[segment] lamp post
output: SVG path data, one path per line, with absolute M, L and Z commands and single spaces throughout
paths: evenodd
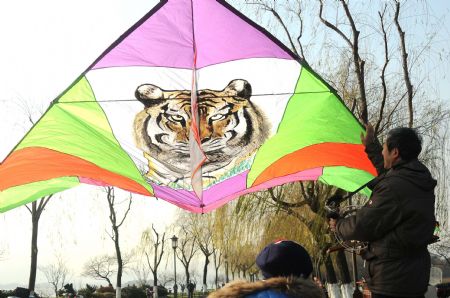
M 174 288 L 174 298 L 177 298 L 177 285 L 176 268 L 176 251 L 178 238 L 175 235 L 171 238 L 172 242 L 172 247 L 174 251 Z

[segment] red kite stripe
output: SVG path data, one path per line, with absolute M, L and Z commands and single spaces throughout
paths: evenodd
M 12 187 L 34 182 L 46 180 L 59 177 L 79 177 L 88 178 L 109 185 L 113 185 L 129 191 L 145 195 L 152 195 L 143 186 L 128 178 L 111 172 L 83 159 L 53 150 L 39 147 L 27 147 L 13 152 L 4 162 L 0 168 L 0 190 L 4 190 Z
M 357 144 L 329 143 L 320 143 L 303 148 L 290 154 L 284 156 L 264 170 L 251 186 L 255 186 L 277 177 L 280 177 L 309 169 L 325 166 L 343 166 L 363 170 L 375 176 L 377 175 L 376 170 L 367 157 L 363 145 Z

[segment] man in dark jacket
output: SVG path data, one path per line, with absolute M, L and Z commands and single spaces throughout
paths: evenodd
M 367 125 L 366 136 L 361 136 L 362 141 L 366 148 L 366 152 L 377 170 L 379 175 L 368 186 L 373 190 L 369 201 L 353 216 L 339 219 L 330 219 L 330 228 L 338 234 L 343 240 L 357 240 L 369 242 L 368 249 L 361 254 L 368 272 L 367 283 L 372 293 L 372 297 L 423 297 L 427 289 L 430 271 L 430 256 L 426 246 L 432 238 L 435 225 L 434 208 L 434 190 L 436 183 L 429 171 L 417 158 L 421 150 L 421 139 L 412 128 L 397 128 L 390 131 L 385 142 L 382 147 L 375 137 L 372 126 Z

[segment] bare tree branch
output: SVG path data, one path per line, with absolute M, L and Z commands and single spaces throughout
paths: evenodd
M 396 4 L 395 15 L 394 19 L 400 38 L 400 44 L 402 55 L 402 65 L 404 78 L 407 91 L 407 101 L 408 105 L 409 119 L 408 126 L 411 127 L 413 126 L 414 117 L 413 112 L 414 114 L 413 107 L 413 87 L 411 83 L 409 75 L 408 62 L 408 55 L 406 51 L 405 38 L 405 32 L 403 31 L 399 22 L 400 5 L 400 1 L 396 0 Z
M 120 228 L 127 216 L 131 208 L 132 200 L 132 196 L 130 192 L 129 203 L 127 209 L 125 212 L 121 221 L 117 226 L 117 228 Z
M 325 19 L 324 19 L 322 14 L 323 12 L 323 0 L 320 0 L 319 17 L 322 23 L 326 26 L 330 28 L 337 33 L 346 41 L 349 46 L 349 47 L 353 48 L 353 45 L 349 38 L 337 27 Z
M 265 3 L 259 2 L 248 2 L 248 4 L 255 5 L 257 5 L 261 7 L 265 10 L 273 14 L 273 15 L 282 27 L 287 37 L 290 44 L 292 50 L 298 58 L 300 56 L 297 51 L 295 45 L 293 41 L 290 33 L 286 25 L 281 17 L 278 13 L 274 8 L 269 6 Z
M 115 272 L 113 268 L 115 261 L 114 257 L 106 255 L 101 256 L 97 256 L 92 258 L 87 262 L 85 263 L 83 273 L 84 276 L 88 276 L 97 279 L 103 279 L 107 281 L 109 286 L 113 286 L 110 279 L 114 272 Z
M 299 2 L 298 9 L 298 10 L 296 14 L 298 16 L 300 23 L 299 35 L 297 37 L 297 39 L 296 39 L 299 46 L 300 52 L 302 54 L 300 54 L 304 61 L 305 62 L 306 62 L 306 58 L 304 54 L 303 46 L 301 42 L 301 39 L 303 35 L 304 25 L 304 21 L 303 21 L 301 4 Z
M 357 77 L 360 94 L 361 98 L 360 111 L 361 118 L 364 123 L 368 123 L 368 116 L 366 95 L 365 86 L 365 61 L 360 58 L 359 51 L 359 45 L 358 41 L 360 32 L 356 28 L 353 18 L 351 14 L 348 6 L 345 0 L 341 0 L 342 5 L 344 9 L 351 26 L 352 30 L 353 40 L 352 47 L 353 59 L 355 68 L 355 72 Z
M 379 110 L 379 114 L 378 119 L 375 126 L 375 134 L 376 136 L 378 132 L 383 118 L 384 112 L 384 108 L 386 103 L 387 95 L 387 88 L 385 78 L 385 74 L 387 66 L 388 66 L 389 60 L 388 44 L 387 35 L 384 25 L 384 17 L 387 7 L 385 4 L 383 12 L 378 12 L 380 19 L 380 23 L 383 35 L 385 58 L 385 59 L 381 74 L 382 94 L 382 98 Z
M 273 188 L 269 188 L 268 191 L 271 196 L 272 200 L 274 201 L 285 208 L 291 208 L 300 207 L 306 205 L 307 203 L 308 202 L 304 201 L 293 203 L 286 202 L 281 199 L 282 195 L 281 195 L 277 197 L 274 193 Z M 281 189 L 280 191 L 282 191 Z
M 323 0 L 320 0 L 319 17 L 322 23 L 323 23 L 337 33 L 344 39 L 351 49 L 353 56 L 354 70 L 357 78 L 360 96 L 360 117 L 363 122 L 366 123 L 368 122 L 368 115 L 366 95 L 365 84 L 365 62 L 359 54 L 359 47 L 358 43 L 359 37 L 360 32 L 356 28 L 356 26 L 348 6 L 344 0 L 340 0 L 341 3 L 348 19 L 352 30 L 353 41 L 348 37 L 336 26 L 324 19 L 322 15 L 323 11 Z
M 283 201 L 275 196 L 271 187 L 269 190 L 272 200 L 274 200 L 279 208 L 280 208 L 285 212 L 290 215 L 295 217 L 308 226 L 312 225 L 311 224 L 308 220 L 299 213 L 294 210 L 292 205 Z M 294 203 L 294 205 L 298 204 L 300 205 L 295 207 L 297 207 L 302 206 L 307 204 L 306 200 L 298 203 Z
M 36 211 L 37 211 L 39 217 L 40 217 L 42 212 L 45 208 L 51 198 L 52 198 L 53 194 L 46 196 L 40 199 L 38 207 Z

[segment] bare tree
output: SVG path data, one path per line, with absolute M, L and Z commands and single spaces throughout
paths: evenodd
M 43 272 L 46 277 L 47 281 L 51 284 L 55 293 L 55 297 L 58 297 L 58 290 L 62 288 L 65 285 L 66 279 L 69 273 L 69 270 L 65 264 L 65 261 L 59 256 L 57 256 L 56 262 L 52 264 L 45 266 L 39 269 Z
M 148 267 L 149 267 L 153 275 L 153 285 L 156 286 L 158 285 L 158 268 L 161 262 L 164 252 L 166 238 L 165 240 L 165 232 L 161 235 L 156 230 L 152 223 L 151 229 L 153 230 L 147 229 L 142 233 L 141 244 L 142 250 L 145 255 Z
M 176 255 L 178 259 L 179 259 L 183 266 L 185 271 L 186 285 L 191 281 L 190 268 L 191 262 L 194 256 L 198 252 L 198 247 L 197 243 L 196 236 L 191 233 L 185 226 L 182 226 L 178 232 L 180 236 L 178 242 L 178 246 L 176 251 Z
M 218 288 L 219 284 L 219 279 L 218 281 L 219 274 L 219 270 L 222 264 L 223 260 L 223 253 L 222 251 L 218 249 L 214 249 L 213 252 L 213 257 L 215 272 L 215 283 L 216 289 Z
M 116 197 L 115 194 L 114 187 L 106 187 L 107 200 L 109 208 L 110 213 L 109 217 L 112 227 L 112 233 L 108 233 L 109 236 L 114 243 L 116 255 L 117 263 L 117 268 L 116 291 L 116 297 L 121 298 L 121 284 L 122 276 L 124 265 L 124 260 L 120 248 L 119 233 L 119 229 L 122 225 L 128 214 L 131 208 L 132 198 L 131 193 L 128 202 L 128 206 L 121 219 L 117 218 L 116 202 L 115 201 Z
M 138 280 L 138 284 L 141 286 L 145 285 L 148 283 L 148 279 L 150 274 L 150 270 L 149 269 L 142 260 L 139 260 L 133 264 L 130 269 L 134 274 L 137 280 Z
M 208 266 L 210 262 L 209 258 L 213 253 L 215 249 L 213 241 L 213 236 L 214 230 L 213 226 L 214 220 L 212 213 L 206 214 L 189 214 L 189 224 L 187 227 L 191 229 L 196 238 L 199 247 L 205 258 L 203 269 L 203 286 L 206 287 L 207 281 Z
M 31 258 L 29 279 L 28 288 L 30 292 L 30 297 L 34 297 L 34 293 L 36 280 L 37 264 L 38 250 L 37 241 L 38 237 L 39 221 L 42 213 L 52 196 L 53 195 L 49 195 L 40 199 L 39 202 L 35 201 L 31 202 L 31 209 L 27 204 L 25 206 L 31 214 L 32 224 L 31 252 Z
M 307 65 L 312 65 L 337 91 L 346 105 L 359 119 L 362 123 L 373 122 L 377 135 L 382 138 L 390 128 L 398 126 L 415 126 L 425 137 L 427 145 L 424 149 L 421 157 L 439 181 L 437 193 L 437 214 L 441 221 L 446 222 L 448 206 L 447 199 L 446 164 L 441 156 L 448 156 L 448 151 L 444 147 L 448 132 L 441 129 L 448 120 L 448 111 L 433 93 L 434 86 L 426 65 L 418 63 L 420 56 L 429 63 L 429 58 L 437 49 L 432 47 L 432 40 L 439 28 L 427 28 L 435 31 L 415 39 L 408 39 L 408 54 L 405 38 L 415 34 L 410 21 L 423 25 L 428 25 L 429 13 L 417 14 L 407 15 L 418 6 L 406 5 L 401 1 L 360 3 L 342 0 L 336 1 L 320 1 L 299 9 L 293 8 L 303 1 L 287 0 L 246 0 L 245 3 L 257 8 L 256 12 L 265 28 L 273 28 L 272 32 L 286 41 L 296 55 L 310 58 Z M 254 203 L 256 198 L 262 202 L 261 213 L 283 212 L 297 219 L 311 230 L 312 236 L 318 246 L 312 252 L 321 252 L 330 241 L 326 239 L 326 227 L 323 215 L 323 200 L 336 191 L 333 187 L 323 188 L 320 182 L 302 182 L 299 193 L 286 196 L 278 192 L 288 190 L 284 187 L 280 187 L 272 194 L 250 194 L 249 199 Z M 311 46 L 293 42 L 300 27 L 300 36 L 309 28 L 308 34 L 321 41 Z M 322 255 L 316 257 L 328 270 L 329 280 L 337 280 L 332 260 Z M 313 211 L 318 216 L 306 217 L 304 208 L 309 211 Z M 442 57 L 440 52 L 437 64 L 442 65 Z M 340 256 L 337 263 L 342 263 L 344 259 Z M 338 270 L 349 271 L 338 265 Z M 448 50 L 442 53 L 449 57 Z M 274 29 L 273 24 L 280 25 Z M 307 27 L 309 21 L 312 28 Z
M 112 287 L 111 278 L 115 271 L 116 258 L 112 256 L 106 255 L 101 255 L 92 258 L 86 262 L 84 266 L 83 275 L 89 277 L 100 280 L 105 280 L 108 284 L 108 286 Z
M 158 274 L 158 280 L 160 285 L 167 288 L 167 285 L 173 283 L 174 283 L 174 275 L 166 272 L 164 272 Z M 184 279 L 184 275 L 183 277 L 182 274 L 178 274 L 177 272 L 177 281 L 180 281 Z
M 37 243 L 39 226 L 39 221 L 42 213 L 49 201 L 53 195 L 44 196 L 37 201 L 31 202 L 31 206 L 25 205 L 31 215 L 32 226 L 31 249 L 31 255 L 29 279 L 28 288 L 30 292 L 30 297 L 34 297 L 34 293 L 36 280 L 37 267 L 38 249 Z M 33 120 L 31 108 L 24 102 L 23 108 L 25 113 L 28 117 L 29 122 L 33 125 L 35 125 L 35 121 Z

